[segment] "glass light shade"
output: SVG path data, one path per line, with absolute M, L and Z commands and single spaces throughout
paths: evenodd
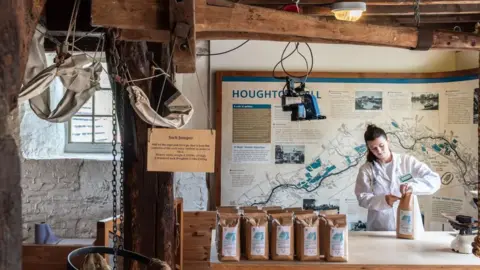
M 333 2 L 331 9 L 334 14 L 334 15 L 337 20 L 350 21 L 356 21 L 364 14 L 362 13 L 366 11 L 366 3 L 364 2 L 335 2 L 334 4 Z
M 352 21 L 357 21 L 362 16 L 363 12 L 363 10 L 336 10 L 332 12 L 334 13 L 334 15 L 337 20 Z

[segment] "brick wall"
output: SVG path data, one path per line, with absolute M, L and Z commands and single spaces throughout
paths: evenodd
M 50 224 L 55 234 L 61 237 L 79 237 L 94 238 L 96 234 L 96 221 L 112 216 L 111 185 L 111 163 L 107 162 L 76 160 L 24 160 L 22 164 L 22 209 L 24 237 L 34 238 L 34 224 L 45 221 Z

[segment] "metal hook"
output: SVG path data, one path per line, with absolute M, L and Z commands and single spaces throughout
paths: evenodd
M 292 2 L 294 2 L 296 6 L 299 13 L 300 13 L 300 9 L 299 4 L 300 0 L 292 0 Z
M 458 32 L 462 32 L 462 30 L 460 26 L 455 26 L 453 29 L 453 31 Z

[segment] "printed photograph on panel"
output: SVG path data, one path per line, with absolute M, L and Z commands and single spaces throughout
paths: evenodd
M 439 108 L 439 94 L 437 93 L 427 92 L 423 92 L 421 93 L 412 93 L 411 101 L 413 110 L 438 110 Z
M 304 164 L 305 162 L 305 145 L 276 145 L 275 148 L 275 164 Z
M 379 91 L 356 91 L 355 98 L 355 110 L 382 110 L 383 106 L 383 92 Z

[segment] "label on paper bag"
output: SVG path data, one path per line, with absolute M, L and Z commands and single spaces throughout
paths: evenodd
M 317 231 L 317 227 L 305 227 L 304 230 L 304 255 L 307 256 L 317 256 L 318 248 L 318 241 L 317 236 L 318 238 Z
M 400 210 L 400 214 L 399 231 L 400 234 L 409 235 L 411 235 L 413 232 L 413 211 L 404 210 Z
M 331 228 L 330 235 L 330 256 L 335 257 L 344 257 L 345 255 L 345 228 Z
M 265 255 L 265 239 L 266 241 L 265 234 L 265 226 L 255 226 L 251 228 L 251 255 L 256 256 L 260 256 Z
M 233 257 L 237 256 L 236 251 L 237 253 L 237 227 L 225 227 L 223 228 L 222 249 L 222 255 L 226 257 Z
M 290 255 L 290 248 L 291 239 L 290 241 L 291 236 L 290 234 L 291 226 L 278 226 L 277 228 L 276 251 L 277 255 L 286 255 L 284 256 Z

